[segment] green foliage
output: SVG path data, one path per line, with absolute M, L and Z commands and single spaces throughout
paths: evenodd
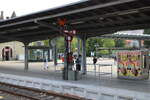
M 125 40 L 122 40 L 119 39 L 115 40 L 115 47 L 125 47 Z
M 98 47 L 102 47 L 106 48 L 115 47 L 115 41 L 112 39 L 106 39 L 94 38 L 90 38 L 88 39 L 86 44 L 87 48 L 86 51 L 87 49 L 87 55 L 90 56 L 90 52 L 93 51 L 95 51 L 96 53 L 96 45 L 98 45 Z M 110 54 L 109 53 L 109 51 L 107 50 L 99 50 L 101 51 L 97 51 L 98 52 L 102 55 Z
M 150 34 L 150 29 L 145 29 L 144 32 L 144 34 Z
M 99 38 L 93 37 L 95 38 L 91 38 L 87 39 L 86 44 L 86 48 L 87 56 L 90 56 L 91 51 L 96 51 L 96 46 L 97 44 L 100 48 L 103 44 L 102 45 L 102 40 Z
M 146 47 L 150 47 L 150 41 L 146 40 L 145 39 L 144 44 Z M 150 29 L 145 29 L 144 32 L 144 34 L 150 34 Z
M 58 52 L 57 50 L 58 53 L 63 53 L 65 51 L 64 42 L 64 37 L 59 37 L 58 39 L 57 37 L 56 43 Z
M 103 43 L 103 47 L 106 48 L 110 48 L 115 47 L 115 41 L 112 39 L 102 39 Z M 106 55 L 112 52 L 110 50 L 110 52 L 107 50 L 101 50 L 100 53 L 102 55 Z
M 57 37 L 56 44 L 58 49 L 58 53 L 63 53 L 65 51 L 64 38 L 65 37 L 59 37 L 58 39 Z M 77 47 L 77 38 L 73 38 L 71 45 L 71 48 L 73 52 L 75 52 Z
M 116 41 L 115 41 L 112 39 L 102 39 L 95 37 L 93 38 L 91 38 L 87 39 L 86 44 L 86 48 L 87 56 L 90 56 L 91 51 L 92 51 L 96 52 L 96 50 L 97 47 L 102 47 L 106 48 L 115 47 Z M 60 37 L 56 39 L 56 42 L 58 53 L 63 53 L 65 50 L 64 41 L 64 37 Z M 79 39 L 75 38 L 72 40 L 71 48 L 73 52 L 75 52 L 77 48 L 78 40 Z M 109 54 L 109 51 L 107 50 L 99 50 L 101 51 L 97 51 L 98 52 L 100 53 L 98 54 L 104 55 Z M 48 46 L 49 44 L 49 40 L 43 40 L 45 46 Z M 120 43 L 119 41 L 120 45 L 122 45 L 121 42 Z M 81 42 L 80 43 L 81 45 Z
M 43 40 L 45 46 L 49 46 L 49 40 Z
M 73 38 L 71 45 L 72 51 L 75 52 L 76 50 L 78 41 L 77 38 Z
M 109 54 L 109 51 L 107 50 L 101 50 L 99 51 L 100 55 L 105 55 Z
M 108 47 L 106 48 L 115 47 L 115 41 L 112 39 L 102 39 L 103 43 L 103 47 Z

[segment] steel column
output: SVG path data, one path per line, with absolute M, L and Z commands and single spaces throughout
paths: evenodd
M 137 41 L 139 42 L 139 48 L 142 48 L 142 40 Z
M 82 70 L 83 74 L 86 74 L 87 69 L 86 66 L 86 36 L 82 37 Z
M 77 43 L 78 41 L 77 46 L 77 54 L 79 57 L 80 51 L 80 39 L 81 38 L 77 37 Z
M 65 48 L 64 57 L 64 70 L 63 75 L 64 73 L 63 78 L 64 80 L 68 80 L 68 73 L 69 69 L 68 56 L 68 44 L 66 40 L 65 39 L 64 37 L 64 44 Z
M 24 54 L 25 52 L 24 56 L 25 54 L 24 58 L 25 56 L 24 61 L 25 66 L 24 69 L 26 71 L 28 71 L 28 43 L 24 43 L 25 50 Z
M 53 48 L 53 53 L 54 61 L 54 65 L 57 66 L 57 49 L 56 40 L 58 39 L 55 39 L 54 42 L 55 42 Z

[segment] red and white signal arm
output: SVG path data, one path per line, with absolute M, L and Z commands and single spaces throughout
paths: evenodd
M 73 30 L 72 33 L 73 34 L 75 35 L 76 34 L 76 30 Z
M 73 40 L 73 36 L 76 34 L 76 30 L 68 31 L 69 30 L 64 30 L 64 31 L 66 34 L 66 40 L 70 42 Z
M 67 40 L 70 41 L 72 40 L 72 37 L 71 36 L 67 36 Z
M 65 34 L 66 33 L 70 32 L 68 30 L 64 30 Z
M 66 39 L 67 41 L 71 42 L 73 39 L 73 37 L 71 36 L 67 36 Z
M 76 30 L 68 31 L 69 30 L 64 30 L 65 34 L 66 32 L 68 36 L 74 36 L 76 34 Z

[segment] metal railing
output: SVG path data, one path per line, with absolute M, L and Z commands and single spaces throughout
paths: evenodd
M 112 68 L 113 67 L 113 64 L 95 64 L 95 65 L 94 64 L 91 64 L 89 63 L 87 64 L 87 74 L 94 73 L 95 79 L 96 77 L 99 77 L 99 80 L 101 76 L 103 76 L 103 75 L 110 75 L 111 78 L 112 78 L 112 74 L 113 74 L 113 68 Z M 91 65 L 90 67 L 92 67 L 93 66 L 93 70 L 88 70 L 88 65 Z M 106 67 L 107 67 L 107 68 Z M 106 69 L 105 68 L 106 68 Z
M 91 63 L 87 63 L 87 75 L 90 75 L 94 76 L 96 79 L 98 76 L 99 80 L 101 76 L 107 75 L 108 76 L 109 74 L 112 79 L 113 69 L 113 64 L 95 64 L 95 65 Z M 61 71 L 61 70 L 59 66 L 55 66 L 58 67 L 54 69 L 57 69 L 54 71 Z M 58 63 L 58 65 L 62 65 L 65 63 Z M 87 77 L 89 76 L 85 76 Z

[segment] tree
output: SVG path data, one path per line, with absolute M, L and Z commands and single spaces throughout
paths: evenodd
M 103 47 L 108 47 L 106 48 L 115 47 L 115 41 L 112 39 L 102 39 L 103 43 Z
M 59 37 L 58 39 L 57 37 L 56 43 L 58 50 L 59 53 L 63 53 L 65 51 L 64 38 L 65 37 Z M 71 48 L 74 53 L 75 51 L 75 50 L 77 47 L 77 38 L 73 38 L 72 42 L 71 43 Z
M 105 47 L 106 48 L 115 47 L 115 41 L 112 39 L 107 39 L 93 38 L 89 38 L 87 41 L 86 45 L 87 47 L 86 52 L 87 50 L 87 55 L 90 56 L 90 52 L 93 51 L 97 52 L 96 51 L 96 45 L 98 45 L 98 47 Z M 107 50 L 101 50 L 98 52 L 102 55 L 110 54 L 109 53 L 109 51 Z
M 91 38 L 87 39 L 86 44 L 86 48 L 87 56 L 90 56 L 90 53 L 94 51 L 96 51 L 96 45 L 99 45 L 97 46 L 102 47 L 102 40 L 99 38 L 93 37 L 95 38 Z
M 150 47 L 150 41 L 146 40 L 144 42 L 145 47 Z M 150 34 L 150 29 L 145 29 L 144 32 L 144 34 Z
M 119 39 L 115 40 L 115 47 L 125 47 L 125 40 L 122 40 Z
M 45 46 L 49 46 L 49 40 L 43 40 Z
M 56 42 L 58 53 L 63 53 L 65 51 L 64 38 L 65 37 L 58 37 L 56 41 Z
M 110 48 L 115 47 L 115 41 L 112 39 L 102 39 L 103 43 L 103 47 L 106 48 Z M 106 50 L 101 50 L 100 53 L 102 55 L 111 54 L 112 51 Z
M 76 50 L 78 41 L 76 37 L 74 38 L 73 39 L 71 45 L 72 51 L 75 52 Z

